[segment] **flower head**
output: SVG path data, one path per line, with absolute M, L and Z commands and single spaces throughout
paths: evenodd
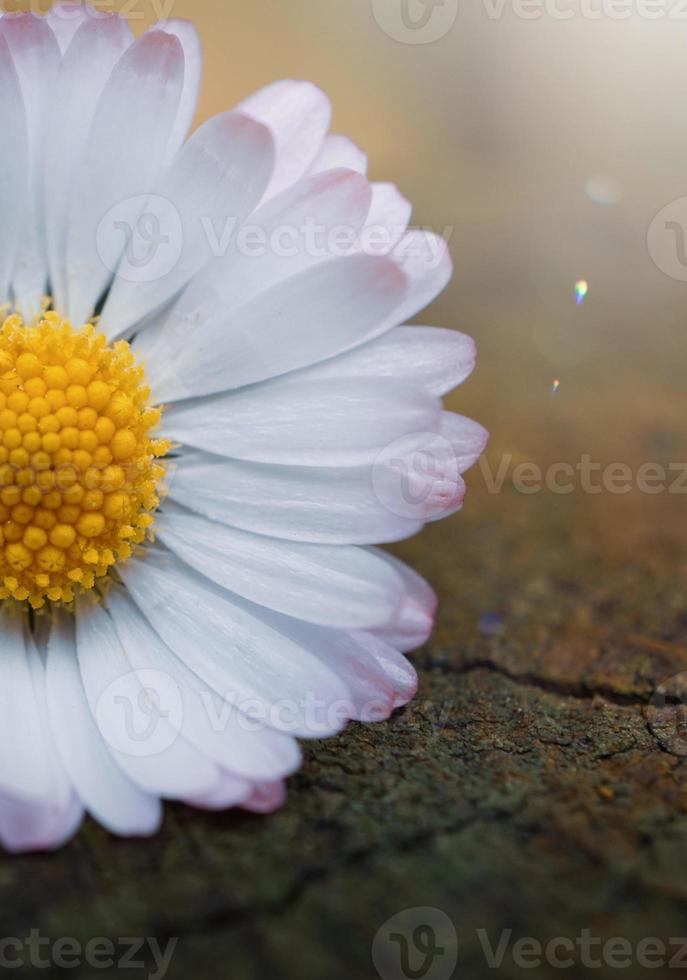
M 443 289 L 452 271 L 447 249 L 437 236 L 408 230 L 410 207 L 394 186 L 368 182 L 365 155 L 346 137 L 328 134 L 330 111 L 325 95 L 307 82 L 279 81 L 203 125 L 188 138 L 200 82 L 200 45 L 191 24 L 166 20 L 136 41 L 123 18 L 64 1 L 43 18 L 30 14 L 0 16 L 0 113 L 6 149 L 0 162 L 0 585 L 0 841 L 10 850 L 57 847 L 72 835 L 87 811 L 114 833 L 145 835 L 159 827 L 162 798 L 214 809 L 236 806 L 265 813 L 283 802 L 283 781 L 300 763 L 296 739 L 334 735 L 350 720 L 380 721 L 412 697 L 418 681 L 404 653 L 423 643 L 431 630 L 435 596 L 415 572 L 371 545 L 400 540 L 461 507 L 465 489 L 461 475 L 482 453 L 487 435 L 479 425 L 443 410 L 440 398 L 467 377 L 474 364 L 474 343 L 452 330 L 403 326 Z

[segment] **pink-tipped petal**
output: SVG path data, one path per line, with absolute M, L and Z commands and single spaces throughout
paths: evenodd
M 241 808 L 250 812 L 258 814 L 268 814 L 276 811 L 282 807 L 286 801 L 287 796 L 286 785 L 282 782 L 256 784 L 250 797 L 241 804 Z
M 371 631 L 373 635 L 383 640 L 396 650 L 408 652 L 418 648 L 427 642 L 432 630 L 438 602 L 436 595 L 430 585 L 408 565 L 391 555 L 378 549 L 373 549 L 401 575 L 406 589 L 406 600 L 398 616 L 394 621 L 382 628 Z

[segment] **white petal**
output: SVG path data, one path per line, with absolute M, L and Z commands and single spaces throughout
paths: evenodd
M 345 690 L 337 678 L 309 653 L 264 623 L 260 616 L 260 607 L 252 607 L 239 597 L 224 591 L 183 564 L 170 553 L 148 548 L 144 560 L 135 560 L 122 567 L 121 573 L 127 587 L 141 610 L 162 639 L 183 661 L 226 699 L 245 712 L 247 705 L 254 704 L 269 727 L 300 737 L 318 737 L 339 731 L 343 723 L 340 718 L 329 720 L 327 709 L 329 704 L 345 699 Z M 313 712 L 313 703 L 320 708 Z
M 381 450 L 396 439 L 413 432 L 438 431 L 441 414 L 440 402 L 418 389 L 391 378 L 297 379 L 286 378 L 268 382 L 214 398 L 179 403 L 165 415 L 164 434 L 175 441 L 221 455 L 259 462 L 321 466 L 347 466 L 373 462 Z
M 408 288 L 403 301 L 394 312 L 392 326 L 404 323 L 423 309 L 441 293 L 451 279 L 453 268 L 450 252 L 445 240 L 431 232 L 414 230 L 407 233 L 398 244 L 393 253 L 408 279 Z
M 431 327 L 399 327 L 391 330 L 383 336 L 353 350 L 303 370 L 294 379 L 328 378 L 333 379 L 353 377 L 362 378 L 391 377 L 410 385 L 421 387 L 432 395 L 441 397 L 463 382 L 473 372 L 476 356 L 475 342 L 470 337 L 453 330 Z
M 243 804 L 253 796 L 253 785 L 248 781 L 229 774 L 224 774 L 219 785 L 212 791 L 205 794 L 187 798 L 184 802 L 191 806 L 212 811 L 217 810 L 222 810 Z
M 430 521 L 441 519 L 456 510 L 456 504 L 460 505 L 466 491 L 461 475 L 471 467 L 483 453 L 490 436 L 482 426 L 468 418 L 449 412 L 442 412 L 438 433 L 431 429 L 414 432 L 393 442 L 380 453 L 374 464 L 373 477 L 375 490 L 388 506 L 408 516 L 418 516 Z
M 53 798 L 63 805 L 73 796 L 73 789 L 68 776 L 55 749 L 54 737 L 49 720 L 46 687 L 46 672 L 44 656 L 40 654 L 26 623 L 24 630 L 28 662 L 32 673 L 34 690 L 45 746 L 53 781 Z
M 51 617 L 45 615 L 36 617 L 33 624 L 32 638 L 36 647 L 44 659 L 47 655 L 47 651 L 51 628 Z
M 426 581 L 409 566 L 387 553 L 375 548 L 371 550 L 395 569 L 403 578 L 406 590 L 406 601 L 401 608 L 401 613 L 394 624 L 370 631 L 376 636 L 395 649 L 405 652 L 419 648 L 427 641 L 432 631 L 437 604 L 435 593 Z
M 6 39 L 16 68 L 25 106 L 28 130 L 28 176 L 29 198 L 22 231 L 19 238 L 13 281 L 15 304 L 25 318 L 31 318 L 38 313 L 47 290 L 48 275 L 47 254 L 45 239 L 45 212 L 43 180 L 43 166 L 47 112 L 49 96 L 53 89 L 60 61 L 60 50 L 54 34 L 44 19 L 32 14 L 7 15 L 0 20 L 0 32 Z
M 149 794 L 176 799 L 211 791 L 219 780 L 219 772 L 216 766 L 179 736 L 168 692 L 176 695 L 172 678 L 156 677 L 158 687 L 150 687 L 150 677 L 134 670 L 117 636 L 112 620 L 100 605 L 90 605 L 87 599 L 79 602 L 77 612 L 77 647 L 80 670 L 90 707 L 100 731 L 118 764 L 130 778 Z M 151 703 L 147 692 L 148 688 L 154 694 Z
M 452 274 L 452 265 L 446 242 L 429 232 L 409 232 L 389 259 L 358 255 L 325 262 L 286 281 L 224 317 L 213 317 L 213 311 L 223 307 L 219 294 L 213 297 L 211 289 L 198 290 L 198 280 L 192 286 L 194 302 L 182 300 L 156 335 L 152 348 L 146 345 L 144 331 L 142 353 L 150 359 L 151 382 L 158 401 L 172 401 L 245 385 L 319 362 L 365 343 L 418 312 L 441 292 Z M 326 318 L 327 295 L 333 310 L 326 335 L 317 329 L 317 319 Z M 228 347 L 231 339 L 231 369 L 221 372 L 223 346 Z M 190 330 L 196 326 L 196 344 L 192 359 L 188 353 Z M 353 325 L 350 318 L 359 300 L 367 300 Z M 377 275 L 365 262 L 388 262 L 382 277 L 382 266 L 377 266 Z M 292 323 L 289 344 L 285 343 L 287 323 Z M 385 305 L 393 292 L 397 302 Z M 182 372 L 181 364 L 189 364 L 189 370 Z
M 363 175 L 367 173 L 368 161 L 367 156 L 361 148 L 346 136 L 339 134 L 331 134 L 326 137 L 318 154 L 308 171 L 311 174 L 319 173 L 337 168 L 346 168 L 357 172 Z
M 213 393 L 263 380 L 324 359 L 365 340 L 400 302 L 406 287 L 405 277 L 393 260 L 356 255 L 323 263 L 280 284 L 223 318 L 199 325 L 191 336 L 187 323 L 182 331 L 165 331 L 160 339 L 166 344 L 166 358 L 151 360 L 148 377 L 158 400 L 169 401 Z
M 71 202 L 67 243 L 68 315 L 77 323 L 89 317 L 115 269 L 146 203 L 147 195 L 162 164 L 179 104 L 184 74 L 184 58 L 181 45 L 175 36 L 154 30 L 136 41 L 117 63 L 98 104 L 85 155 L 72 177 L 79 192 Z
M 186 289 L 167 316 L 154 326 L 146 329 L 137 344 L 137 351 L 153 363 L 166 355 L 170 339 L 188 342 L 194 329 L 224 321 L 236 310 L 276 285 L 332 256 L 330 247 L 336 228 L 350 228 L 354 237 L 362 229 L 369 206 L 371 191 L 366 179 L 351 171 L 339 170 L 304 179 L 258 209 L 243 228 L 227 234 L 220 221 L 206 230 L 212 237 L 213 248 L 218 256 Z
M 7 851 L 16 854 L 32 851 L 50 851 L 58 849 L 70 840 L 76 832 L 83 819 L 83 809 L 76 796 L 71 796 L 63 807 L 48 803 L 39 805 L 16 798 L 5 798 L 0 793 L 0 842 Z
M 226 262 L 215 265 L 210 283 L 201 283 L 204 293 L 211 287 L 213 297 L 220 302 L 222 308 L 234 309 L 280 282 L 329 259 L 342 257 L 353 250 L 356 237 L 364 226 L 371 199 L 371 186 L 363 176 L 349 169 L 335 169 L 306 178 L 263 205 L 251 216 L 248 227 L 259 231 L 265 247 L 252 249 L 249 241 L 237 242 L 236 247 L 227 251 Z M 336 235 L 343 228 L 350 231 L 350 242 Z M 187 315 L 190 311 L 189 305 L 183 304 Z
M 371 632 L 355 632 L 355 640 L 361 644 L 384 672 L 393 686 L 395 694 L 394 708 L 398 708 L 403 706 L 415 697 L 418 686 L 418 676 L 415 669 L 408 659 L 394 647 L 380 637 L 376 636 Z
M 0 613 L 0 628 L 3 639 L 2 669 L 0 673 L 0 794 L 6 797 L 17 797 L 36 803 L 49 803 L 52 799 L 54 786 L 49 755 L 46 748 L 43 724 L 39 711 L 33 676 L 22 628 L 21 618 L 5 607 Z
M 74 181 L 74 170 L 83 157 L 87 146 L 91 126 L 100 96 L 116 64 L 134 39 L 125 19 L 112 15 L 88 19 L 76 33 L 62 62 L 56 79 L 47 120 L 47 135 L 45 153 L 46 225 L 52 294 L 57 310 L 65 310 L 67 301 L 66 266 L 67 217 L 71 201 L 83 189 Z
M 258 533 L 288 540 L 333 544 L 364 544 L 397 541 L 416 534 L 432 513 L 432 506 L 446 514 L 446 501 L 427 500 L 427 511 L 423 517 L 416 520 L 399 515 L 388 508 L 375 492 L 372 481 L 372 467 L 327 468 L 268 465 L 226 459 L 199 453 L 184 453 L 174 471 L 171 483 L 171 496 L 181 504 L 214 520 Z
M 451 446 L 441 433 L 426 431 L 410 434 L 389 445 L 376 460 L 372 472 L 372 479 L 375 493 L 382 504 L 391 511 L 412 519 L 418 519 L 424 522 L 443 519 L 461 509 L 466 491 L 465 484 L 460 474 L 459 461 Z
M 0 208 L 2 215 L 0 226 L 0 307 L 9 302 L 9 288 L 15 264 L 18 244 L 24 225 L 28 203 L 28 186 L 27 181 L 28 157 L 27 124 L 22 95 L 15 67 L 6 41 L 0 33 L 0 91 L 2 95 L 0 102 L 0 127 L 5 145 L 5 150 L 0 157 Z
M 54 3 L 44 18 L 51 28 L 57 40 L 62 54 L 66 52 L 79 29 L 83 24 L 100 17 L 106 17 L 104 13 L 98 11 L 82 0 L 64 0 Z
M 47 668 L 47 694 L 49 713 L 57 749 L 81 800 L 95 819 L 111 832 L 122 835 L 147 835 L 157 832 L 162 818 L 162 809 L 158 797 L 147 794 L 128 778 L 117 764 L 96 725 L 89 707 L 79 670 L 72 618 L 60 615 L 50 635 Z
M 410 462 L 410 468 L 405 475 L 421 489 L 423 481 L 428 484 L 435 481 L 431 493 L 452 495 L 453 488 L 463 490 L 464 486 L 459 475 L 471 468 L 484 451 L 490 437 L 484 427 L 470 419 L 450 412 L 442 412 L 438 434 L 431 430 L 416 433 L 403 438 L 390 448 Z M 438 510 L 427 519 L 436 521 L 446 515 Z M 388 449 L 378 461 L 378 466 L 381 459 L 388 457 Z M 413 452 L 419 454 L 414 461 L 412 456 Z M 395 460 L 390 461 L 393 470 Z M 423 465 L 422 456 L 426 459 Z
M 341 705 L 342 710 L 350 711 L 352 719 L 368 722 L 385 720 L 399 704 L 405 704 L 414 694 L 417 687 L 417 677 L 411 665 L 379 639 L 366 632 L 328 629 L 270 612 L 264 614 L 268 623 L 308 650 L 339 677 L 347 690 L 349 700 Z
M 5 654 L 0 692 L 0 839 L 4 847 L 12 852 L 52 849 L 60 846 L 73 835 L 81 821 L 83 812 L 55 749 L 47 711 L 44 664 L 32 640 L 23 633 L 20 617 L 12 611 L 0 614 L 0 624 L 5 642 Z
M 184 82 L 175 122 L 169 140 L 166 160 L 170 161 L 178 151 L 187 137 L 196 113 L 202 80 L 203 66 L 203 58 L 202 45 L 197 30 L 192 22 L 181 19 L 171 19 L 157 23 L 152 30 L 164 32 L 177 38 L 182 47 L 184 56 Z
M 486 448 L 489 440 L 489 434 L 484 427 L 470 419 L 450 412 L 443 412 L 441 426 L 441 434 L 451 446 L 452 451 L 455 455 L 460 473 L 464 472 L 474 465 Z
M 100 327 L 110 338 L 125 333 L 141 319 L 155 312 L 182 290 L 213 257 L 213 233 L 222 234 L 223 230 L 240 225 L 262 197 L 274 166 L 274 150 L 269 130 L 254 121 L 237 113 L 227 113 L 210 120 L 198 130 L 178 154 L 155 186 L 146 208 L 147 221 L 152 217 L 157 221 L 161 240 L 165 241 L 144 266 L 130 263 L 125 255 L 116 275 L 101 317 Z M 132 255 L 145 255 L 147 245 L 133 241 Z
M 122 587 L 114 585 L 108 594 L 108 604 L 117 633 L 131 663 L 138 671 L 153 670 L 168 675 L 179 690 L 183 706 L 181 730 L 184 738 L 235 776 L 250 780 L 277 779 L 293 773 L 300 765 L 300 753 L 297 743 L 286 735 L 263 726 L 257 731 L 247 717 L 229 705 L 178 658 L 163 642 Z M 224 784 L 224 771 L 218 789 Z
M 407 230 L 412 212 L 412 207 L 408 200 L 402 195 L 396 186 L 390 183 L 378 183 L 372 184 L 372 197 L 371 204 L 362 238 L 363 251 L 369 254 L 388 254 L 399 242 Z
M 156 532 L 160 539 L 184 561 L 219 584 L 252 601 L 292 616 L 331 627 L 354 628 L 381 625 L 392 619 L 399 608 L 403 594 L 401 580 L 389 565 L 364 549 L 285 542 L 221 525 L 173 505 L 171 501 L 166 503 L 156 522 Z
M 275 82 L 250 96 L 239 105 L 240 109 L 266 125 L 272 130 L 277 148 L 277 161 L 273 177 L 265 197 L 271 197 L 297 181 L 305 174 L 319 153 L 328 130 L 331 116 L 331 106 L 325 94 L 310 82 L 289 79 Z

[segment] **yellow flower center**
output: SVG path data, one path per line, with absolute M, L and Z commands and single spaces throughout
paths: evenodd
M 170 442 L 149 438 L 160 419 L 162 410 L 149 407 L 150 390 L 144 384 L 142 367 L 137 366 L 128 343 L 121 341 L 110 346 L 91 324 L 78 330 L 50 311 L 34 326 L 27 326 L 17 314 L 6 318 L 0 327 L 0 599 L 27 600 L 37 609 L 47 601 L 71 603 L 77 589 L 92 589 L 119 560 L 129 558 L 135 545 L 143 541 L 154 521 L 153 514 L 159 503 L 158 489 L 164 470 L 156 460 L 169 450 Z

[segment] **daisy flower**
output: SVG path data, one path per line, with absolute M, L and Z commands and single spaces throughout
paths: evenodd
M 410 207 L 393 185 L 368 182 L 365 155 L 346 137 L 329 134 L 330 103 L 313 84 L 291 80 L 274 83 L 189 135 L 202 74 L 200 44 L 191 24 L 169 19 L 135 40 L 125 19 L 76 3 L 61 3 L 46 16 L 5 14 L 0 20 L 0 201 L 0 633 L 0 842 L 10 851 L 58 847 L 74 834 L 86 811 L 116 835 L 150 835 L 158 829 L 164 798 L 215 810 L 234 806 L 267 813 L 284 802 L 284 779 L 300 765 L 298 739 L 335 735 L 349 720 L 380 721 L 414 696 L 417 675 L 403 654 L 427 640 L 436 603 L 432 590 L 414 572 L 372 545 L 398 541 L 460 508 L 465 490 L 461 476 L 486 446 L 483 428 L 443 409 L 439 398 L 469 375 L 475 360 L 472 340 L 452 331 L 404 325 L 443 289 L 452 271 L 445 244 L 435 236 L 408 230 Z

